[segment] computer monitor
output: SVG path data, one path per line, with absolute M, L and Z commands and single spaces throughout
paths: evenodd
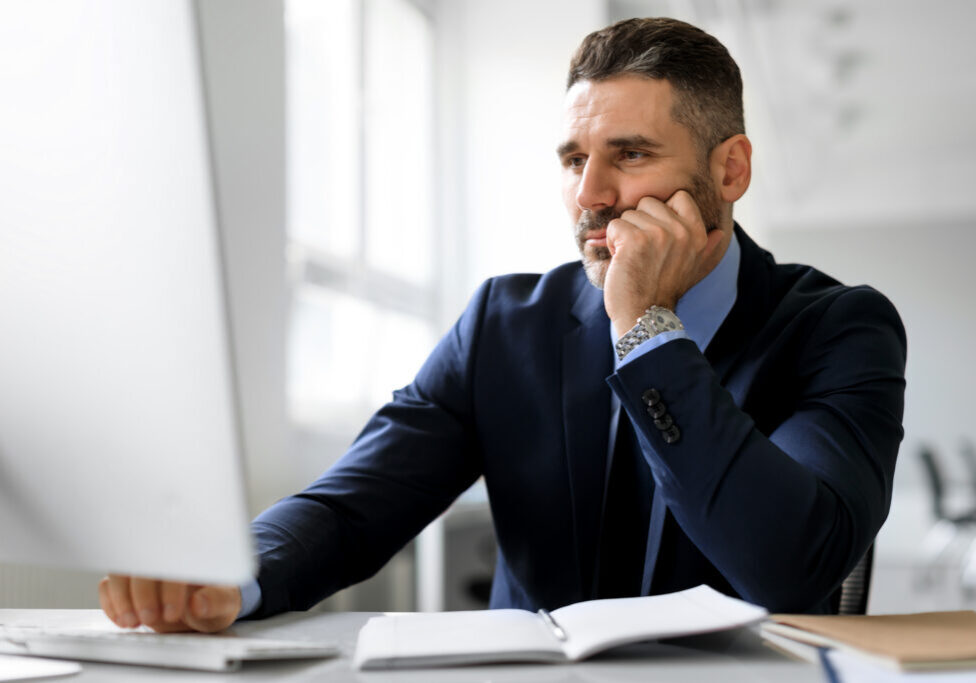
M 220 234 L 217 223 L 198 35 L 192 3 L 167 1 L 123 2 L 3 3 L 0 19 L 0 561 L 151 576 L 206 583 L 241 583 L 253 574 L 253 553 L 249 534 Z

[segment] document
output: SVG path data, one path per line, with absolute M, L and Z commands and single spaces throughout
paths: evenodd
M 372 618 L 360 631 L 354 661 L 356 668 L 367 669 L 421 667 L 513 661 L 563 662 L 581 660 L 612 647 L 640 641 L 692 635 L 729 629 L 757 623 L 767 615 L 766 609 L 724 595 L 703 585 L 686 591 L 656 596 L 585 601 L 554 610 L 549 614 L 510 609 L 455 612 L 397 614 Z
M 974 683 L 974 673 L 970 670 L 929 671 L 897 671 L 890 668 L 878 666 L 862 657 L 845 650 L 832 649 L 823 652 L 823 668 L 829 683 Z

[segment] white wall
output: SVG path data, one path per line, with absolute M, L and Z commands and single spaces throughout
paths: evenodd
M 570 223 L 560 199 L 560 169 L 555 152 L 561 130 L 565 78 L 570 57 L 583 36 L 605 24 L 605 3 L 601 0 L 540 0 L 532 2 L 513 0 L 445 0 L 438 5 L 438 36 L 443 51 L 439 54 L 441 73 L 441 174 L 437 181 L 445 232 L 460 231 L 463 251 L 455 256 L 468 265 L 454 276 L 465 294 L 455 306 L 458 310 L 468 295 L 484 278 L 508 272 L 543 272 L 563 262 L 578 258 Z

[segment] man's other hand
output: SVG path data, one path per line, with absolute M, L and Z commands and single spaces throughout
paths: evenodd
M 209 633 L 224 630 L 236 620 L 241 608 L 241 592 L 238 586 L 205 586 L 117 575 L 109 575 L 99 582 L 99 598 L 102 609 L 113 622 L 122 628 L 134 628 L 144 624 L 158 632 L 196 631 Z
M 719 248 L 725 240 L 722 230 L 707 231 L 697 204 L 687 191 L 679 190 L 665 202 L 650 196 L 642 198 L 635 209 L 625 211 L 608 225 L 607 244 L 612 256 L 604 284 L 604 303 L 618 336 L 630 329 L 645 309 L 652 305 L 663 306 L 673 310 L 679 298 L 713 268 L 720 258 Z

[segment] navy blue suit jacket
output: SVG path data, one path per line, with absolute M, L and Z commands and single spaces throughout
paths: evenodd
M 870 287 L 846 287 L 807 266 L 779 265 L 737 228 L 742 250 L 736 303 L 704 353 L 688 340 L 671 341 L 614 371 L 602 293 L 588 283 L 579 263 L 566 264 L 544 275 L 512 275 L 486 281 L 410 383 L 372 418 L 345 456 L 306 491 L 278 502 L 254 521 L 263 603 L 255 617 L 309 607 L 332 592 L 369 577 L 481 475 L 485 478 L 499 549 L 491 596 L 492 607 L 551 608 L 594 597 L 598 541 L 606 477 L 610 392 L 615 391 L 632 422 L 653 476 L 655 514 L 648 533 L 643 592 L 665 592 L 705 583 L 775 611 L 828 612 L 830 596 L 868 548 L 888 513 L 902 420 L 906 342 L 900 319 L 889 301 Z M 640 399 L 648 388 L 657 389 L 682 436 L 667 444 Z

